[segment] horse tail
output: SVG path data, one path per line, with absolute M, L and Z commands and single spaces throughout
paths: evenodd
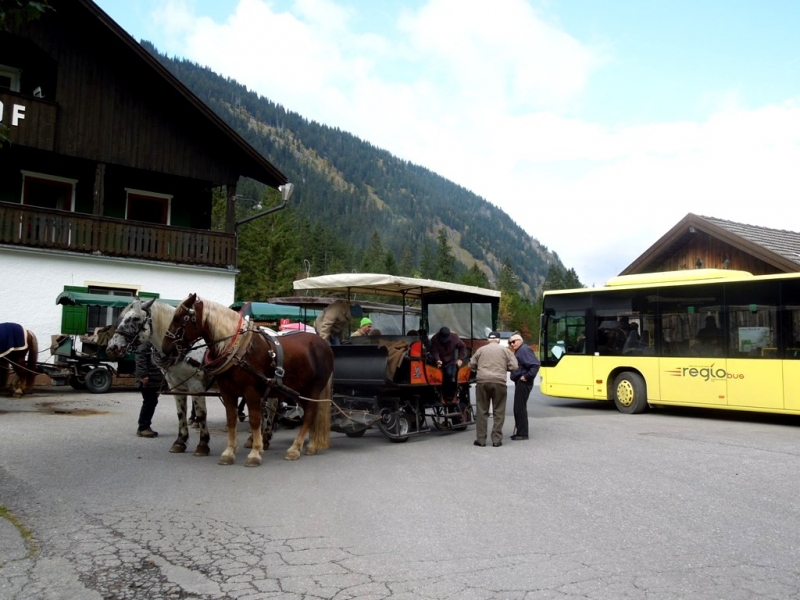
M 330 444 L 331 408 L 333 375 L 331 374 L 321 396 L 325 401 L 316 403 L 316 411 L 311 435 L 315 446 L 319 450 L 328 449 Z
M 28 353 L 27 368 L 28 370 L 25 379 L 25 391 L 29 390 L 33 388 L 35 383 L 35 379 L 37 375 L 38 353 L 38 341 L 35 335 L 31 330 L 27 330 Z

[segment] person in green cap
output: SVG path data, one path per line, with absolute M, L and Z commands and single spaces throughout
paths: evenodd
M 367 317 L 363 317 L 360 322 L 360 328 L 353 332 L 351 337 L 368 336 L 372 328 L 372 321 Z

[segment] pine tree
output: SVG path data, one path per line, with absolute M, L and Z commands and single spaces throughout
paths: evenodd
M 385 251 L 380 236 L 376 230 L 372 235 L 368 246 L 364 253 L 361 265 L 360 271 L 366 273 L 380 273 L 384 267 L 385 259 Z
M 396 260 L 394 254 L 390 248 L 385 251 L 384 262 L 384 267 L 381 272 L 386 274 L 393 275 L 399 275 L 399 270 L 398 265 Z
M 439 231 L 437 241 L 436 266 L 436 274 L 435 278 L 441 281 L 450 282 L 455 282 L 455 260 L 444 226 Z
M 460 283 L 476 287 L 490 288 L 490 284 L 486 275 L 478 266 L 475 262 L 469 270 L 461 275 L 460 279 Z
M 436 279 L 436 269 L 437 269 L 435 256 L 429 241 L 425 240 L 423 243 L 422 254 L 420 261 L 420 277 L 428 279 Z
M 414 256 L 410 244 L 407 243 L 403 245 L 400 262 L 398 268 L 398 275 L 410 277 L 414 275 Z

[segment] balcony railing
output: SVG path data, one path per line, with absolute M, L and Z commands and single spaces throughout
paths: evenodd
M 182 264 L 225 268 L 229 266 L 235 266 L 235 235 L 225 233 L 140 223 L 123 220 L 0 202 L 0 244 L 5 244 L 117 257 L 134 258 Z

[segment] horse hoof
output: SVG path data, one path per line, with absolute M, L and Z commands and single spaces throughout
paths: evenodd
M 210 452 L 210 450 L 209 446 L 198 446 L 192 455 L 197 456 L 208 456 Z
M 252 438 L 249 438 L 244 444 L 244 448 L 248 448 L 248 449 L 252 448 L 252 443 L 253 445 Z
M 286 459 L 284 460 L 297 460 L 301 457 L 299 452 L 295 450 L 295 451 L 289 450 L 291 451 L 288 451 L 284 458 Z
M 223 465 L 233 465 L 234 463 L 234 458 L 232 457 L 221 457 L 218 462 L 218 464 Z
M 169 451 L 172 453 L 182 453 L 186 450 L 186 446 L 187 445 L 176 442 L 174 442 Z
M 307 455 L 316 455 L 317 453 L 317 448 L 313 448 L 309 446 L 309 447 L 306 448 L 305 453 Z
M 261 465 L 261 461 L 260 457 L 258 458 L 254 458 L 248 457 L 245 464 L 246 467 L 257 467 Z

